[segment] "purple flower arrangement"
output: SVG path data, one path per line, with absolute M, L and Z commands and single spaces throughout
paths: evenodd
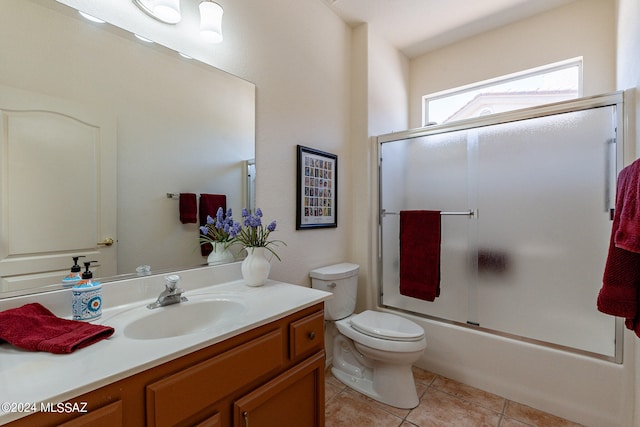
M 277 240 L 268 240 L 270 233 L 276 230 L 276 222 L 275 220 L 271 222 L 265 227 L 262 223 L 263 214 L 260 208 L 257 208 L 255 214 L 250 214 L 246 208 L 242 210 L 243 224 L 242 229 L 237 233 L 235 240 L 241 243 L 246 248 L 259 247 L 263 247 L 270 251 L 279 261 L 281 257 L 270 247 L 279 243 L 285 244 L 284 242 Z
M 233 220 L 232 215 L 232 210 L 228 209 L 225 215 L 222 208 L 219 208 L 215 218 L 208 216 L 206 225 L 200 227 L 201 234 L 200 239 L 200 245 L 219 242 L 224 244 L 225 249 L 233 243 L 238 242 L 246 249 L 254 247 L 263 247 L 269 250 L 279 261 L 280 258 L 271 246 L 285 243 L 279 240 L 268 240 L 269 234 L 277 229 L 275 220 L 265 226 L 261 223 L 263 214 L 260 208 L 257 208 L 255 214 L 250 214 L 246 208 L 242 209 L 243 225 Z

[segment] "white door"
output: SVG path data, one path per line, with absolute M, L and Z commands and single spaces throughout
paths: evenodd
M 80 261 L 98 261 L 90 267 L 97 277 L 117 274 L 116 237 L 116 118 L 89 105 L 80 105 L 66 100 L 4 86 L 0 87 L 0 291 L 13 293 L 60 283 L 71 267 L 73 256 L 85 256 Z

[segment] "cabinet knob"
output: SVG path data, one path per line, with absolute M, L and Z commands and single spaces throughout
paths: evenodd
M 245 422 L 245 427 L 249 427 L 248 411 L 244 411 L 242 414 Z
M 314 340 L 316 335 L 314 331 L 310 331 L 312 332 L 309 332 L 308 337 L 310 340 Z

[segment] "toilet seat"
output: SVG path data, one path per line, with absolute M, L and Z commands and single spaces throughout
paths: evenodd
M 362 333 L 376 338 L 397 341 L 420 341 L 424 336 L 424 330 L 419 326 L 410 320 L 389 313 L 367 310 L 350 318 L 351 326 L 356 330 Z
M 426 340 L 423 332 L 421 332 L 421 337 L 415 340 L 402 340 L 378 337 L 372 335 L 368 333 L 361 332 L 357 329 L 353 327 L 352 320 L 356 315 L 335 321 L 335 325 L 340 333 L 354 341 L 355 343 L 376 349 L 393 353 L 402 353 L 422 351 L 426 348 Z

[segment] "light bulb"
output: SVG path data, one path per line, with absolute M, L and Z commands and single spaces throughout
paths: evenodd
M 222 21 L 223 9 L 219 4 L 210 1 L 206 1 L 199 4 L 201 21 L 200 30 L 202 36 L 208 43 L 219 43 L 223 40 L 222 31 Z
M 180 4 L 179 0 L 156 0 L 154 5 L 153 10 L 154 15 L 158 17 L 162 21 L 170 23 L 178 23 L 181 19 Z

